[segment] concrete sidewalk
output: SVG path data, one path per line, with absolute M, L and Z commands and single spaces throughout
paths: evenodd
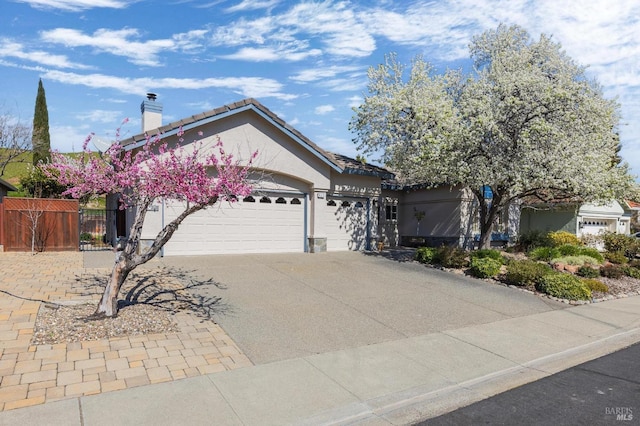
M 626 298 L 550 311 L 358 347 L 301 357 L 169 382 L 64 400 L 0 413 L 0 424 L 129 425 L 209 424 L 220 425 L 352 424 L 381 425 L 390 424 L 405 425 L 425 418 L 432 417 L 617 350 L 640 341 L 640 295 Z

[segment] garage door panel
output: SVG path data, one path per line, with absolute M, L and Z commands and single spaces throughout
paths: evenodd
M 364 250 L 366 246 L 367 211 L 365 202 L 360 199 L 343 198 L 343 199 L 328 200 L 325 206 L 325 229 L 327 233 L 327 251 L 352 250 Z
M 165 255 L 192 254 L 295 252 L 304 251 L 304 206 L 300 204 L 290 204 L 292 196 L 278 195 L 286 200 L 287 204 L 274 203 L 277 197 L 271 196 L 272 203 L 259 203 L 260 197 L 255 196 L 255 202 L 240 201 L 231 205 L 227 203 L 193 214 L 185 220 L 165 247 Z M 168 206 L 165 212 L 166 222 L 171 221 L 182 210 Z

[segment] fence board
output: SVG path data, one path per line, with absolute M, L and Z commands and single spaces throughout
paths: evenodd
M 35 250 L 40 251 L 77 251 L 79 242 L 79 205 L 77 200 L 10 198 L 5 197 L 3 201 L 4 213 L 3 221 L 4 229 L 4 251 L 30 251 L 32 246 L 32 237 L 35 236 Z

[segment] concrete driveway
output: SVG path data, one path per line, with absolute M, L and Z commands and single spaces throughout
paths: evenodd
M 426 267 L 414 262 L 393 260 L 379 255 L 354 252 L 315 254 L 269 254 L 168 257 L 149 263 L 148 268 L 158 264 L 183 271 L 196 282 L 216 281 L 220 286 L 205 285 L 193 287 L 192 292 L 198 297 L 221 297 L 221 302 L 213 317 L 255 364 L 260 364 L 378 343 L 534 314 L 569 306 L 510 288 Z

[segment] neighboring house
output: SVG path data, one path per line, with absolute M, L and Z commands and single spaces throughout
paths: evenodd
M 404 246 L 428 246 L 453 245 L 468 249 L 476 247 L 479 240 L 480 232 L 478 217 L 478 204 L 473 192 L 461 186 L 428 188 L 420 185 L 401 186 L 391 182 L 384 182 L 383 187 L 383 200 L 385 209 L 380 220 L 381 234 L 387 242 Z M 492 236 L 492 245 L 504 246 L 517 235 L 518 229 L 519 209 L 515 206 L 511 206 L 497 219 Z
M 632 213 L 640 208 L 634 203 L 613 201 L 605 204 L 598 204 L 586 203 L 581 205 L 573 203 L 546 205 L 542 204 L 535 204 L 523 205 L 521 214 L 520 229 L 522 233 L 535 230 L 542 231 L 567 231 L 579 237 L 590 235 L 596 235 L 606 232 L 610 232 L 628 235 L 631 229 L 630 225 Z
M 213 143 L 219 136 L 227 152 L 234 152 L 238 158 L 249 158 L 252 152 L 259 151 L 249 177 L 255 182 L 253 194 L 235 203 L 222 202 L 188 217 L 163 249 L 163 255 L 180 255 L 240 253 L 295 252 L 313 252 L 370 249 L 378 238 L 378 213 L 381 200 L 381 181 L 395 177 L 388 170 L 372 165 L 368 165 L 347 157 L 325 151 L 282 120 L 255 99 L 247 99 L 162 126 L 162 105 L 155 101 L 155 96 L 151 96 L 141 104 L 143 133 L 121 142 L 134 149 L 145 141 L 145 133 L 152 135 L 160 133 L 163 139 L 177 144 L 179 128 L 185 131 L 185 145 L 196 139 Z M 142 235 L 143 244 L 150 244 L 161 228 L 179 214 L 183 204 L 160 201 L 147 213 Z M 112 241 L 131 225 L 135 211 L 129 210 L 120 232 L 110 229 L 108 238 Z M 115 208 L 115 197 L 109 197 L 110 208 Z
M 7 182 L 2 179 L 0 179 L 0 202 L 2 202 L 2 199 L 7 195 L 9 191 L 17 191 L 18 189 L 12 185 L 8 182 Z

